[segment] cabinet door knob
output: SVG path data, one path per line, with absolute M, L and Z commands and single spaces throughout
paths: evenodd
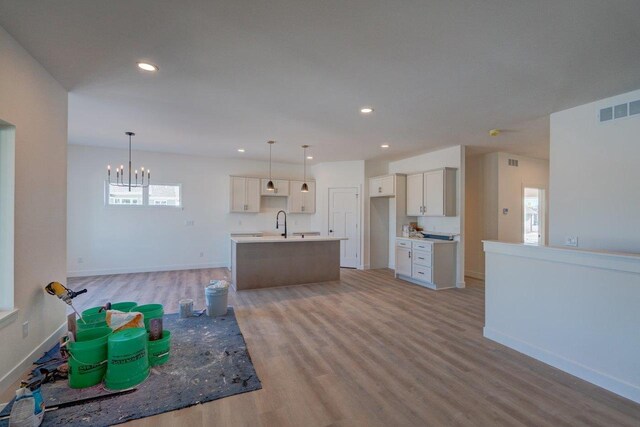
M 330 228 L 329 233 L 333 233 L 333 230 L 331 229 Z
M 383 192 L 382 191 L 382 187 L 379 187 L 378 190 L 379 193 Z
M 408 258 L 411 258 L 411 251 L 408 251 Z

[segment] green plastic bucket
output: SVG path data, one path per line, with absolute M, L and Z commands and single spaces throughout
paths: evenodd
M 100 383 L 103 379 L 107 368 L 107 344 L 109 336 L 112 334 L 112 329 L 105 327 L 100 327 L 77 332 L 77 337 L 75 342 L 68 342 L 67 345 L 70 355 L 68 362 L 69 368 L 69 375 L 68 380 L 70 388 L 84 388 L 93 386 Z
M 83 331 L 96 328 L 107 327 L 106 318 L 106 313 L 103 312 L 101 313 L 96 312 L 92 314 L 84 314 L 84 311 L 81 319 L 77 319 L 77 331 Z
M 106 313 L 103 309 L 102 313 L 101 311 L 103 307 L 101 306 L 97 306 L 99 307 L 93 307 L 85 310 L 81 312 L 83 319 L 86 315 L 87 316 L 95 315 L 100 313 L 105 317 Z
M 139 312 L 143 314 L 144 320 L 144 324 L 147 331 L 150 331 L 149 322 L 150 320 L 156 318 L 162 318 L 164 313 L 163 306 L 160 304 L 147 304 L 133 307 L 130 311 L 133 312 Z
M 149 376 L 148 337 L 147 331 L 143 328 L 129 328 L 115 333 L 110 336 L 108 340 L 108 360 L 105 381 L 105 388 L 112 390 L 121 390 L 133 387 L 144 381 Z
M 161 365 L 165 363 L 169 360 L 170 344 L 171 334 L 169 330 L 163 330 L 162 338 L 158 340 L 148 342 L 149 360 L 150 366 L 154 366 Z
M 114 303 L 111 305 L 111 309 L 120 311 L 125 312 L 129 312 L 133 307 L 137 306 L 137 302 L 117 302 L 119 303 Z
M 125 302 L 111 303 L 111 309 L 120 311 L 127 312 L 138 304 L 135 302 L 130 302 Z M 94 315 L 99 313 L 103 315 L 103 318 L 106 314 L 106 310 L 100 311 L 104 306 L 97 306 L 99 307 L 94 307 L 87 309 L 82 312 L 83 319 L 85 316 Z

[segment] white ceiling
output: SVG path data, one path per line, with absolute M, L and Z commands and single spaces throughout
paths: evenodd
M 309 144 L 316 161 L 395 158 L 457 144 L 479 146 L 478 150 L 503 150 L 539 157 L 548 157 L 548 117 L 549 113 L 640 87 L 640 0 L 561 0 L 384 0 L 219 0 L 147 0 L 125 1 L 83 0 L 0 0 L 0 24 L 12 35 L 69 90 L 69 143 L 126 148 L 125 129 L 137 132 L 134 148 L 224 157 L 268 158 L 267 139 L 277 139 L 273 159 L 280 161 L 301 161 L 303 144 Z M 135 62 L 143 59 L 161 66 L 156 76 L 136 70 Z M 369 117 L 360 116 L 359 107 L 370 104 L 376 111 Z M 509 130 L 494 139 L 486 134 L 491 127 Z M 392 145 L 387 151 L 378 147 L 384 142 Z M 236 150 L 241 147 L 248 151 L 241 155 Z

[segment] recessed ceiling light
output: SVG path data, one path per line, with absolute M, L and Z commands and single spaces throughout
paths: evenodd
M 237 151 L 241 153 L 244 153 L 245 151 L 245 149 L 243 148 L 239 148 Z
M 371 107 L 362 107 L 360 110 L 361 113 L 365 114 L 369 114 L 373 112 L 375 110 Z
M 391 146 L 388 144 L 382 144 L 380 147 L 384 149 L 388 148 Z
M 149 71 L 153 72 L 158 71 L 159 67 L 153 64 L 144 62 L 138 62 L 137 64 L 139 68 L 145 71 Z
M 306 157 L 308 160 L 312 160 L 313 158 L 313 156 L 308 156 Z

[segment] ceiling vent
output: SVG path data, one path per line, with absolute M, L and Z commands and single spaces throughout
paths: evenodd
M 613 106 L 606 107 L 599 110 L 598 119 L 600 123 L 608 122 L 614 120 L 620 119 L 632 116 L 640 116 L 640 100 L 636 100 L 628 103 L 624 103 Z
M 508 165 L 510 166 L 517 167 L 519 166 L 518 162 L 519 164 L 518 160 L 514 159 L 508 159 Z

